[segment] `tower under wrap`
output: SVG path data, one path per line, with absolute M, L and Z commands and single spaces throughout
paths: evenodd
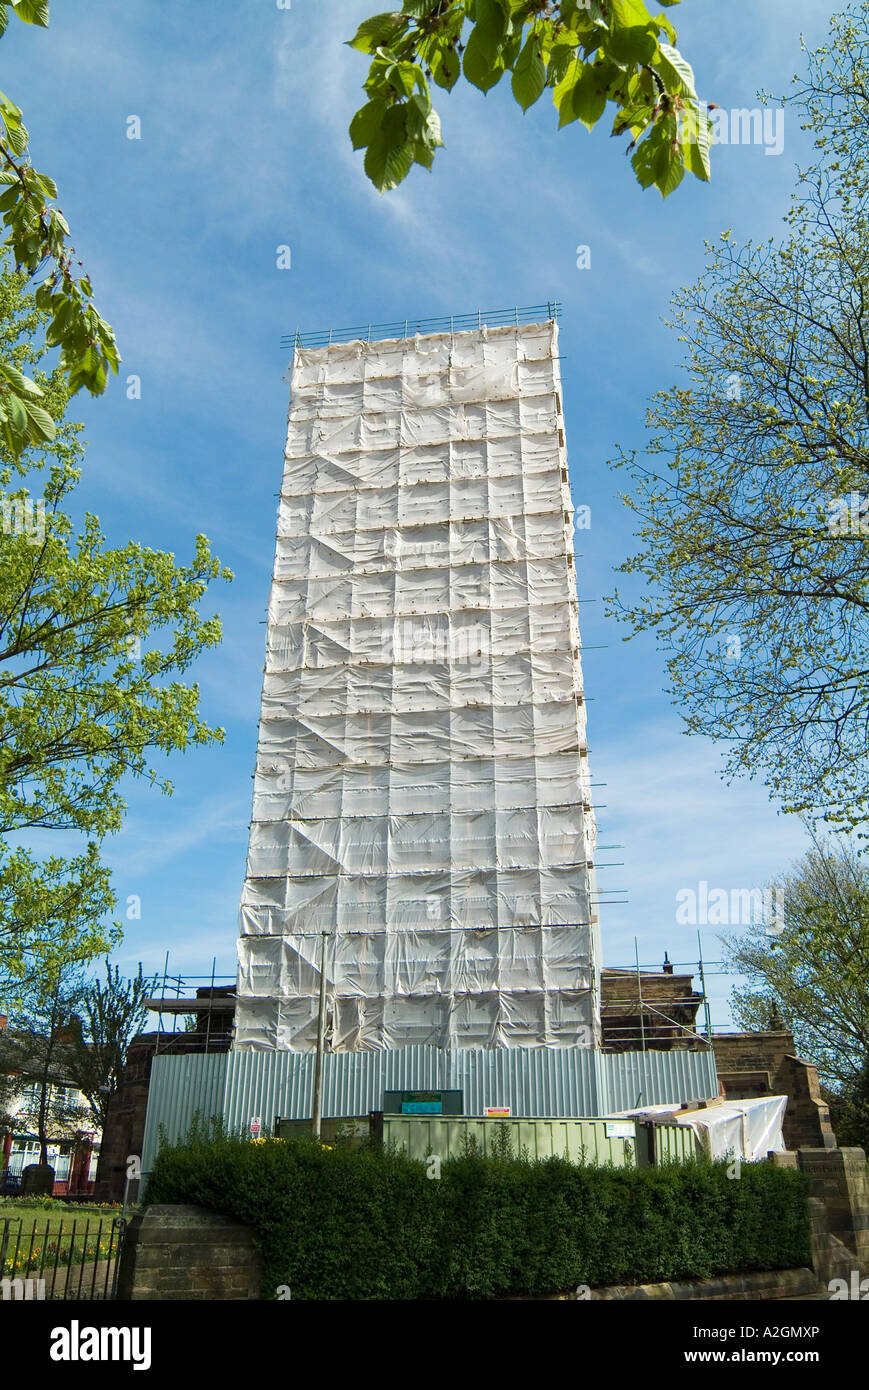
M 590 792 L 569 490 L 555 321 L 296 350 L 272 589 L 249 851 L 240 922 L 235 1048 L 310 1050 L 316 1046 L 322 934 L 326 933 L 326 1047 L 332 1051 L 395 1049 L 418 1043 L 444 1048 L 592 1047 L 599 1042 L 599 954 L 594 873 L 595 824 Z

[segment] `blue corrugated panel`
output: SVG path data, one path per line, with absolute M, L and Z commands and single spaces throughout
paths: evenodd
M 603 1060 L 607 1078 L 608 1108 L 611 1113 L 646 1105 L 718 1097 L 718 1083 L 714 1055 L 710 1048 L 702 1051 L 656 1051 L 604 1054 Z
M 381 1107 L 384 1090 L 462 1089 L 465 1115 L 482 1114 L 486 1106 L 509 1106 L 513 1116 L 591 1118 L 645 1105 L 713 1097 L 719 1093 L 714 1057 L 710 1050 L 604 1054 L 586 1049 L 450 1050 L 418 1046 L 392 1051 L 329 1054 L 324 1058 L 323 1115 L 332 1117 L 359 1116 Z M 204 1115 L 222 1113 L 229 1129 L 247 1128 L 252 1118 L 258 1116 L 265 1130 L 271 1130 L 276 1117 L 304 1119 L 311 1115 L 315 1057 L 312 1053 L 242 1051 L 224 1054 L 155 1057 L 152 1069 L 142 1168 L 148 1172 L 156 1150 L 159 1125 L 172 1141 L 184 1136 L 197 1109 Z
M 152 1062 L 142 1157 L 143 1176 L 150 1172 L 159 1142 L 159 1132 L 162 1127 L 169 1142 L 175 1142 L 186 1134 L 197 1111 L 205 1118 L 222 1114 L 228 1054 L 156 1055 Z

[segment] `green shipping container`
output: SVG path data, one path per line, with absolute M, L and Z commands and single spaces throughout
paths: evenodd
M 693 1130 L 679 1125 L 650 1125 L 632 1120 L 474 1117 L 417 1114 L 393 1115 L 376 1112 L 370 1116 L 351 1119 L 324 1118 L 321 1133 L 323 1143 L 348 1142 L 355 1146 L 368 1142 L 370 1134 L 385 1145 L 393 1145 L 413 1158 L 423 1160 L 432 1153 L 443 1159 L 463 1154 L 467 1140 L 473 1137 L 482 1153 L 487 1151 L 496 1134 L 508 1128 L 513 1153 L 518 1156 L 525 1154 L 531 1159 L 558 1156 L 577 1163 L 608 1164 L 624 1167 L 691 1161 L 699 1154 Z M 277 1120 L 276 1137 L 287 1138 L 310 1136 L 310 1120 Z
M 498 1132 L 509 1131 L 513 1152 L 517 1157 L 525 1152 L 530 1159 L 558 1156 L 577 1162 L 632 1167 L 637 1165 L 637 1124 L 633 1121 L 617 1121 L 577 1119 L 529 1119 L 383 1115 L 383 1144 L 392 1144 L 413 1158 L 424 1159 L 430 1154 L 436 1154 L 442 1159 L 463 1154 L 467 1141 L 473 1136 L 482 1152 L 486 1152 Z

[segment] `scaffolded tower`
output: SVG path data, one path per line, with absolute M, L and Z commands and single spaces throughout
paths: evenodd
M 510 311 L 514 322 L 380 339 L 296 347 L 271 601 L 249 854 L 241 911 L 235 1048 L 309 1051 L 316 1046 L 322 933 L 326 940 L 327 1047 L 333 1051 L 396 1049 L 419 1043 L 454 1049 L 593 1047 L 599 1040 L 599 954 L 593 868 L 595 825 L 590 793 L 569 490 L 555 316 Z

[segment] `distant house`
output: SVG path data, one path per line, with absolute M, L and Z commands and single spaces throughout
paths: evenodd
M 0 1027 L 3 1031 L 4 1093 L 0 1116 L 2 1155 L 0 1159 L 0 1191 L 8 1195 L 18 1190 L 23 1169 L 40 1161 L 40 1145 L 37 1131 L 42 1083 L 42 1064 L 39 1059 L 39 1040 L 6 1029 L 6 1018 L 0 1014 Z M 83 1196 L 92 1194 L 101 1138 L 86 1098 L 65 1073 L 62 1041 L 55 1051 L 46 1093 L 46 1111 L 48 1127 L 48 1161 L 55 1171 L 54 1196 Z

